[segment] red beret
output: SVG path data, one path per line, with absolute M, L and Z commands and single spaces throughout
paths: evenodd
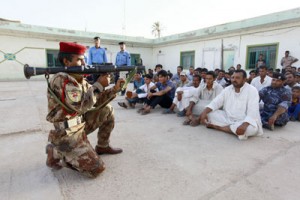
M 59 43 L 60 47 L 60 52 L 64 53 L 68 53 L 82 55 L 85 53 L 86 49 L 86 47 L 72 42 L 61 42 Z

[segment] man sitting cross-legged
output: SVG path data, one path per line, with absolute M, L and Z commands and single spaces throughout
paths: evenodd
M 227 133 L 231 133 L 237 135 L 239 139 L 246 139 L 250 136 L 260 135 L 263 134 L 262 126 L 259 111 L 259 98 L 258 91 L 252 86 L 246 83 L 246 72 L 243 70 L 236 70 L 233 74 L 231 79 L 233 84 L 224 89 L 205 109 L 201 114 L 198 120 L 209 128 L 211 128 L 223 131 Z M 220 108 L 224 108 L 221 111 Z
M 264 102 L 264 106 L 262 110 L 261 111 L 261 116 L 263 127 L 267 129 L 272 130 L 274 129 L 274 125 L 281 126 L 285 126 L 289 120 L 288 109 L 288 107 L 290 103 L 292 98 L 291 91 L 287 89 L 283 86 L 285 78 L 282 74 L 275 72 L 273 75 L 271 86 L 266 87 L 259 91 L 259 95 L 261 100 Z
M 193 117 L 193 113 L 195 115 L 199 115 L 212 100 L 223 91 L 223 87 L 215 81 L 216 79 L 216 74 L 212 71 L 208 71 L 205 78 L 205 83 L 199 86 L 190 99 L 186 114 L 187 118 L 183 123 L 183 125 L 190 125 L 195 126 L 199 124 L 199 121 L 194 121 L 194 124 L 192 121 Z
M 191 87 L 183 87 L 177 88 L 176 93 L 176 95 L 170 108 L 163 111 L 163 114 L 170 114 L 175 113 L 174 110 L 176 106 L 178 110 L 177 116 L 181 117 L 185 116 L 186 111 L 188 106 L 189 106 L 190 98 L 191 98 L 193 94 L 197 92 L 197 88 L 199 87 L 201 79 L 200 75 L 194 75 L 193 78 L 193 83 L 192 81 L 193 86 Z
M 291 121 L 294 121 L 299 120 L 300 122 L 300 86 L 294 86 L 292 89 L 292 100 L 291 104 L 288 109 L 288 113 Z
M 154 86 L 155 85 L 152 81 L 152 77 L 150 74 L 146 74 L 144 78 L 144 82 L 145 82 L 142 86 L 138 87 L 135 91 L 131 92 L 130 91 L 130 95 L 128 95 L 129 91 L 127 91 L 127 95 L 125 98 L 126 102 L 118 102 L 118 105 L 125 108 L 132 107 L 130 108 L 135 108 L 136 103 L 144 103 L 149 92 L 150 92 L 150 88 Z
M 181 72 L 180 74 L 180 78 L 176 85 L 177 88 L 182 87 L 189 87 L 193 84 L 188 80 L 187 74 L 186 76 L 186 72 Z
M 158 103 L 161 107 L 166 108 L 170 108 L 170 105 L 171 107 L 174 96 L 176 87 L 174 83 L 172 81 L 168 80 L 168 73 L 164 70 L 162 70 L 158 72 L 158 74 L 159 82 L 154 85 L 151 89 L 152 91 L 148 93 L 146 101 L 146 104 L 139 110 L 137 111 L 139 112 L 143 115 L 150 113 L 151 109 L 154 109 Z M 152 90 L 155 90 L 157 88 L 160 91 L 156 92 Z

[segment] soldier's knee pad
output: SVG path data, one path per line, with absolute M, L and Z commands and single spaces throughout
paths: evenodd
M 91 171 L 90 172 L 91 178 L 95 178 L 105 170 L 105 165 L 103 165 Z

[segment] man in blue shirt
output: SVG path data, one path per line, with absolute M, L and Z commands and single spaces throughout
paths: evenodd
M 177 69 L 177 73 L 172 76 L 171 81 L 172 81 L 176 84 L 178 84 L 180 80 L 180 74 L 183 70 L 183 67 L 182 66 L 178 66 Z
M 126 52 L 126 47 L 125 42 L 121 42 L 119 43 L 120 47 L 120 52 L 118 52 L 116 56 L 116 60 L 115 64 L 117 67 L 120 66 L 131 66 L 131 59 L 130 54 L 127 50 Z
M 172 104 L 175 94 L 176 87 L 174 83 L 172 81 L 168 80 L 168 73 L 164 70 L 162 70 L 158 72 L 159 82 L 154 85 L 151 89 L 153 92 L 149 92 L 147 98 L 146 103 L 143 108 L 138 111 L 139 112 L 143 115 L 150 113 L 151 109 L 153 109 L 158 105 L 159 105 L 164 108 L 170 108 Z M 158 92 L 154 91 L 156 89 L 160 90 Z
M 142 76 L 142 72 L 138 71 L 134 76 L 134 83 L 133 81 L 134 90 L 136 90 L 140 88 L 141 86 L 145 84 L 144 79 Z
M 120 52 L 117 53 L 116 58 L 115 64 L 117 67 L 122 66 L 131 66 L 131 59 L 130 54 L 127 50 L 126 52 L 126 47 L 125 42 L 119 42 L 120 48 Z M 119 74 L 117 71 L 115 74 L 115 84 L 118 80 L 119 78 Z M 122 92 L 122 96 L 124 95 L 126 90 L 123 90 Z
M 106 52 L 105 48 L 101 48 L 100 45 L 100 37 L 96 36 L 94 39 L 95 46 L 90 48 L 89 50 L 88 61 L 88 65 L 100 64 L 107 63 L 107 59 Z M 94 74 L 93 75 L 93 82 L 96 82 L 99 76 L 100 75 Z

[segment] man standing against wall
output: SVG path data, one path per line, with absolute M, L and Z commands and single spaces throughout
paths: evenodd
M 265 65 L 266 65 L 266 61 L 263 59 L 264 55 L 263 54 L 259 54 L 259 56 L 258 61 L 257 59 L 255 66 L 256 64 L 256 67 L 257 73 L 258 71 L 260 67 L 260 66 Z
M 100 64 L 107 63 L 107 59 L 106 52 L 105 48 L 101 48 L 100 46 L 101 40 L 100 42 L 100 37 L 96 36 L 94 39 L 95 46 L 90 48 L 89 51 L 88 61 L 88 65 Z M 99 76 L 98 74 L 93 74 L 93 82 L 96 82 Z
M 294 63 L 298 61 L 298 59 L 293 57 L 288 54 L 291 53 L 287 50 L 286 52 L 285 50 L 285 56 L 281 59 L 282 73 L 284 76 L 285 72 L 285 68 L 288 66 L 290 66 Z
M 131 66 L 131 57 L 129 52 L 127 51 L 126 50 L 126 46 L 125 42 L 119 42 L 120 47 L 120 51 L 117 53 L 116 58 L 115 64 L 117 67 L 122 66 Z M 119 77 L 119 72 L 116 72 L 115 75 L 115 84 L 118 81 Z M 122 96 L 124 95 L 126 90 L 123 90 L 122 92 Z

